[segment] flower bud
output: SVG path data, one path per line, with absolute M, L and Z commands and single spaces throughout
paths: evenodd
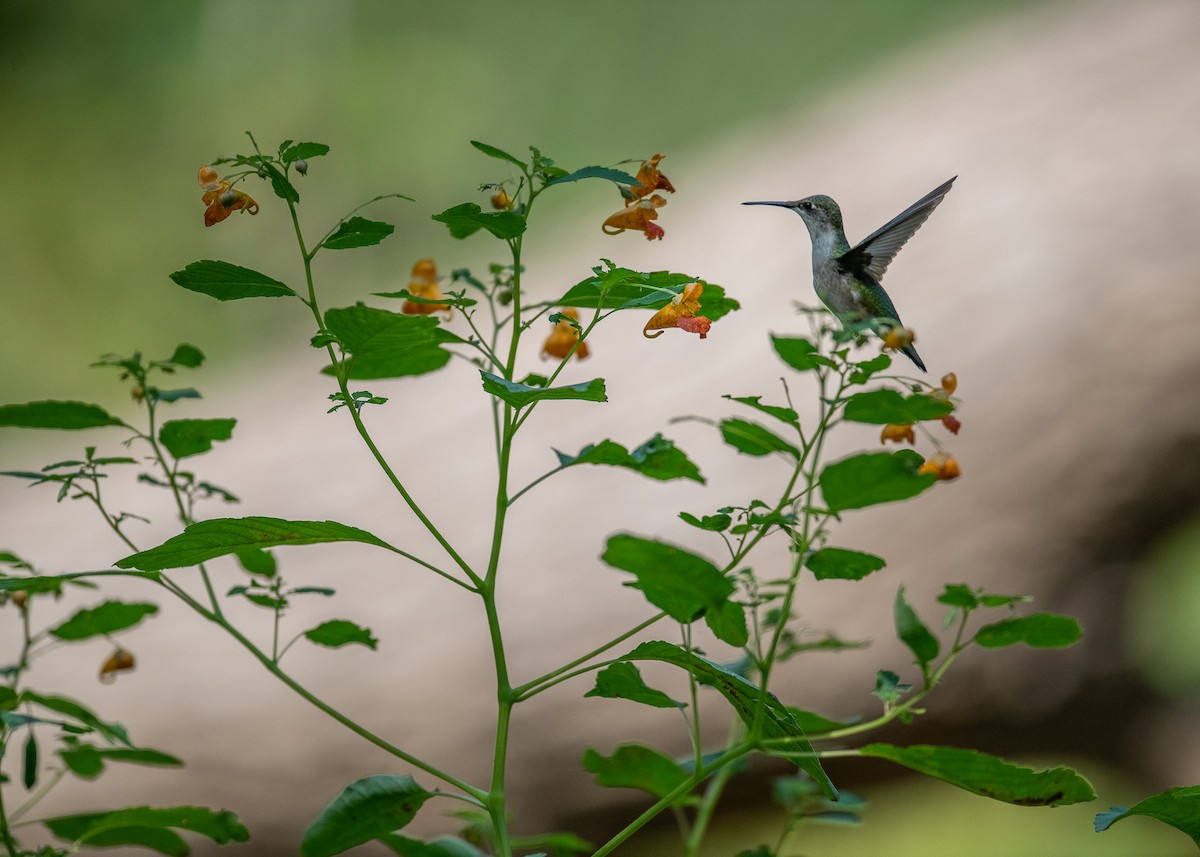
M 508 210 L 512 204 L 512 199 L 504 188 L 500 188 L 491 198 L 491 204 L 494 210 Z
M 308 168 L 307 160 L 299 159 L 294 162 L 294 166 L 297 172 L 302 176 L 307 174 Z
M 117 648 L 102 665 L 99 675 L 101 682 L 108 683 L 115 681 L 116 673 L 135 669 L 135 659 L 132 653 L 121 648 Z
M 953 394 L 957 387 L 957 379 L 955 373 L 952 372 L 945 375 L 941 380 L 941 387 L 948 394 Z

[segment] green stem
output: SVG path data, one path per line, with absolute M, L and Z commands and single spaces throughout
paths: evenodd
M 610 641 L 556 669 L 514 689 L 515 694 L 520 701 L 529 698 L 558 683 L 557 679 L 604 653 L 656 623 L 667 615 L 664 611 L 659 613 L 633 627 Z

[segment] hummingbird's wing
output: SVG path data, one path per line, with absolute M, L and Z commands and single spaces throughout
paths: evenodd
M 917 231 L 948 192 L 956 179 L 957 175 L 923 197 L 883 226 L 866 237 L 841 258 L 842 266 L 850 271 L 864 271 L 877 281 L 881 278 L 890 263 L 907 240 Z

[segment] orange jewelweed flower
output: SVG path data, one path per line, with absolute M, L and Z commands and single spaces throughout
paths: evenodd
M 952 372 L 945 375 L 941 380 L 941 387 L 946 393 L 952 395 L 955 391 L 957 387 L 957 378 L 955 373 Z
M 697 281 L 687 284 L 681 293 L 677 294 L 672 301 L 658 311 L 644 326 L 643 333 L 646 338 L 655 338 L 661 335 L 663 329 L 672 327 L 698 334 L 701 339 L 705 339 L 712 323 L 710 319 L 696 315 L 700 308 L 699 298 L 703 290 L 703 284 Z M 652 334 L 651 330 L 658 331 Z
M 953 456 L 945 452 L 939 451 L 925 461 L 918 470 L 918 474 L 934 474 L 938 480 L 947 481 L 952 480 L 960 476 L 960 470 L 957 462 Z
M 554 357 L 561 360 L 566 358 L 579 338 L 579 331 L 569 322 L 564 319 L 559 319 L 543 345 L 540 356 L 544 359 L 548 357 Z M 588 344 L 584 342 L 577 347 L 573 355 L 581 360 L 588 357 Z M 578 321 L 578 312 L 573 308 L 566 308 L 561 311 L 561 315 Z
M 606 234 L 615 235 L 629 229 L 643 232 L 648 240 L 662 239 L 665 234 L 664 230 L 652 221 L 658 218 L 657 209 L 665 205 L 668 201 L 660 195 L 654 194 L 648 198 L 635 200 L 606 219 L 601 228 Z
M 445 298 L 438 285 L 436 264 L 433 259 L 423 259 L 415 263 L 411 272 L 411 280 L 406 289 L 412 296 L 431 300 L 440 300 Z M 438 311 L 445 311 L 448 319 L 454 313 L 451 306 L 405 300 L 401 307 L 402 314 L 428 315 Z
M 134 670 L 135 666 L 135 659 L 132 653 L 121 648 L 117 648 L 102 665 L 99 675 L 100 680 L 106 684 L 115 681 L 117 672 Z
M 912 424 L 889 424 L 884 426 L 882 431 L 880 440 L 881 444 L 885 444 L 889 440 L 898 443 L 907 442 L 915 446 L 915 436 Z
M 631 186 L 629 190 L 635 198 L 642 198 L 656 190 L 663 190 L 674 193 L 675 189 L 669 179 L 659 171 L 658 164 L 665 156 L 661 154 L 657 154 L 643 162 L 636 176 L 639 185 Z
M 489 199 L 494 210 L 505 210 L 509 209 L 512 203 L 512 199 L 505 189 L 501 188 Z
M 883 334 L 882 338 L 885 348 L 895 351 L 899 351 L 912 345 L 916 340 L 916 334 L 912 329 L 900 327 L 892 327 Z
M 202 200 L 207 206 L 204 217 L 206 228 L 224 220 L 235 210 L 241 210 L 255 216 L 260 208 L 254 199 L 242 191 L 232 188 L 229 182 L 221 179 L 214 169 L 207 165 L 201 167 L 198 172 L 198 183 L 204 191 Z

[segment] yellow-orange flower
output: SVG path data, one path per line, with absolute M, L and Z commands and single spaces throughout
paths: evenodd
M 512 199 L 505 189 L 501 188 L 489 199 L 494 210 L 505 210 L 509 209 L 512 203 Z
M 433 259 L 423 259 L 414 264 L 407 290 L 412 296 L 429 300 L 442 300 L 444 296 L 439 287 L 436 265 Z M 401 313 L 425 315 L 441 310 L 445 311 L 449 318 L 453 313 L 452 307 L 443 304 L 425 303 L 405 300 L 401 307 Z
M 579 331 L 568 321 L 560 318 L 543 345 L 541 353 L 542 358 L 553 357 L 561 360 L 566 358 L 579 338 Z M 588 356 L 588 343 L 582 342 L 575 350 L 574 355 L 581 360 Z M 561 315 L 578 321 L 578 311 L 572 308 L 566 308 L 561 311 Z
M 643 232 L 648 240 L 662 239 L 665 233 L 662 227 L 652 222 L 658 217 L 657 209 L 665 205 L 668 201 L 658 193 L 646 198 L 638 198 L 606 219 L 601 228 L 606 234 L 615 235 L 629 229 Z
M 890 424 L 885 425 L 881 433 L 881 443 L 885 444 L 888 440 L 898 443 L 906 442 L 915 445 L 915 436 L 912 424 Z
M 883 334 L 882 339 L 885 347 L 890 350 L 899 351 L 912 345 L 916 340 L 916 334 L 912 329 L 900 327 L 892 327 Z
M 952 395 L 955 391 L 957 387 L 957 378 L 955 373 L 952 372 L 945 375 L 941 380 L 941 387 L 947 394 Z
M 117 648 L 102 665 L 99 675 L 100 680 L 106 684 L 115 681 L 117 672 L 134 670 L 135 666 L 135 659 L 132 653 L 121 648 Z
M 644 326 L 643 333 L 646 338 L 655 338 L 661 335 L 663 329 L 675 327 L 691 333 L 697 333 L 701 339 L 705 339 L 711 326 L 711 319 L 696 315 L 700 308 L 699 298 L 703 290 L 703 285 L 698 281 L 686 285 L 681 293 L 677 294 L 672 301 L 658 311 Z M 658 332 L 650 333 L 651 329 Z
M 939 451 L 925 461 L 918 470 L 918 474 L 934 474 L 938 480 L 948 481 L 960 476 L 959 465 L 953 456 L 945 452 Z
M 635 198 L 642 198 L 656 190 L 665 190 L 674 194 L 675 189 L 669 179 L 659 171 L 658 164 L 665 156 L 661 154 L 657 154 L 643 162 L 636 176 L 639 184 L 628 188 Z
M 221 179 L 214 169 L 207 165 L 201 167 L 198 172 L 198 183 L 204 191 L 202 200 L 207 207 L 204 217 L 206 228 L 224 220 L 235 210 L 241 210 L 255 216 L 260 208 L 256 201 L 243 191 L 232 188 L 229 182 Z

